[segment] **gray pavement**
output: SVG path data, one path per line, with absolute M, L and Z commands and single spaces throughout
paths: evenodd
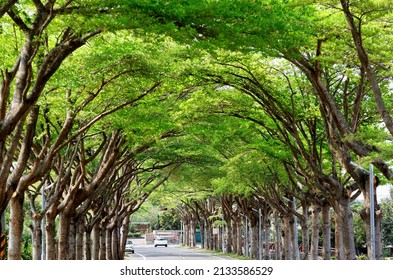
M 144 239 L 137 239 L 133 240 L 134 244 L 135 254 L 126 253 L 125 260 L 234 260 L 231 258 L 226 256 L 216 255 L 212 253 L 201 252 L 199 249 L 188 248 L 184 248 L 177 245 L 168 245 L 168 247 L 156 247 L 152 244 L 145 244 Z

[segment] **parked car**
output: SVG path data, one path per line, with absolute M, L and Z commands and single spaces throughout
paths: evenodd
M 164 237 L 157 237 L 154 241 L 154 245 L 155 247 L 159 246 L 163 246 L 167 247 L 168 246 L 168 242 L 166 238 Z
M 126 241 L 125 252 L 135 253 L 134 252 L 134 245 L 132 241 L 133 240 L 128 240 Z

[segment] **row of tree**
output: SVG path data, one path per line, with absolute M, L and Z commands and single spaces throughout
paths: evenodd
M 0 145 L 0 212 L 4 221 L 8 211 L 7 226 L 2 221 L 2 230 L 8 227 L 8 259 L 21 259 L 24 216 L 30 214 L 32 223 L 33 258 L 62 259 L 121 259 L 131 215 L 159 188 L 161 194 L 176 194 L 177 201 L 181 198 L 188 245 L 193 245 L 196 222 L 203 220 L 206 248 L 214 248 L 212 229 L 215 221 L 225 220 L 228 251 L 242 252 L 241 226 L 250 226 L 251 257 L 256 258 L 261 240 L 259 227 L 263 228 L 267 239 L 273 219 L 277 238 L 284 237 L 282 259 L 297 258 L 297 232 L 293 225 L 295 216 L 302 227 L 302 258 L 315 258 L 319 242 L 320 215 L 322 220 L 324 257 L 329 258 L 331 250 L 331 209 L 334 217 L 336 259 L 356 259 L 351 202 L 362 193 L 365 199 L 362 215 L 367 234 L 367 246 L 370 247 L 369 175 L 368 164 L 373 163 L 377 176 L 372 178 L 375 188 L 383 180 L 393 179 L 389 165 L 393 128 L 389 99 L 392 87 L 391 73 L 392 9 L 387 1 L 370 0 L 359 2 L 325 0 L 315 3 L 299 0 L 283 1 L 247 0 L 203 1 L 93 1 L 48 1 L 0 1 L 1 34 Z M 382 258 L 381 212 L 378 206 L 375 212 L 377 244 L 376 258 Z M 29 202 L 29 212 L 23 205 Z M 44 231 L 39 225 L 44 221 Z
M 303 258 L 315 257 L 318 246 L 320 215 L 322 220 L 324 256 L 329 259 L 331 248 L 330 227 L 330 209 L 334 212 L 335 234 L 335 259 L 356 259 L 356 253 L 351 202 L 362 194 L 364 198 L 364 209 L 360 212 L 366 228 L 368 253 L 370 259 L 370 176 L 368 166 L 369 162 L 379 171 L 371 180 L 375 189 L 384 180 L 391 180 L 392 176 L 390 166 L 391 112 L 389 99 L 392 84 L 391 57 L 380 52 L 393 39 L 390 35 L 392 10 L 388 3 L 383 1 L 366 1 L 359 3 L 344 1 L 323 1 L 314 5 L 302 5 L 302 1 L 268 2 L 231 1 L 225 5 L 206 3 L 213 12 L 204 16 L 198 13 L 199 9 L 191 3 L 177 14 L 172 7 L 168 9 L 152 5 L 148 7 L 162 17 L 172 21 L 179 27 L 190 26 L 197 30 L 202 46 L 207 39 L 219 48 L 204 60 L 214 63 L 214 67 L 200 67 L 201 78 L 212 87 L 186 101 L 198 112 L 190 115 L 204 127 L 197 133 L 201 144 L 210 145 L 221 164 L 212 174 L 212 178 L 203 187 L 220 196 L 207 196 L 184 204 L 190 208 L 185 219 L 190 228 L 185 237 L 193 236 L 196 221 L 203 220 L 203 226 L 208 227 L 207 240 L 212 240 L 211 225 L 220 213 L 229 227 L 236 228 L 242 214 L 249 218 L 251 230 L 251 242 L 257 244 L 258 208 L 264 213 L 262 227 L 272 220 L 271 216 L 279 215 L 283 230 L 285 253 L 285 258 L 296 257 L 289 251 L 296 252 L 297 243 L 292 225 L 295 215 L 302 226 Z M 375 208 L 376 258 L 382 259 L 381 210 L 374 195 Z M 255 258 L 257 246 L 252 246 L 254 252 L 250 254 Z M 227 120 L 227 127 L 224 118 L 234 118 L 238 121 Z M 227 196 L 229 201 L 227 206 L 222 202 Z M 309 239 L 309 225 L 313 230 Z M 192 238 L 187 243 L 194 245 Z M 227 244 L 232 244 L 228 236 Z
M 113 6 L 101 1 L 87 1 L 81 5 L 76 1 L 1 1 L 1 73 L 2 83 L 0 91 L 0 196 L 1 232 L 7 230 L 7 259 L 22 259 L 24 220 L 29 215 L 33 259 L 122 259 L 131 214 L 136 211 L 152 192 L 165 182 L 171 173 L 182 162 L 162 156 L 159 160 L 152 157 L 149 150 L 159 142 L 177 135 L 177 127 L 165 113 L 175 109 L 168 107 L 182 91 L 182 83 L 179 78 L 177 86 L 170 87 L 167 81 L 182 71 L 173 67 L 172 55 L 181 55 L 182 50 L 169 40 L 154 34 L 140 37 L 124 26 L 133 22 L 127 18 L 127 12 L 119 8 L 110 12 L 106 11 Z

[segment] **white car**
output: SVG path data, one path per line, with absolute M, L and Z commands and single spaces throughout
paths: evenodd
M 126 252 L 134 253 L 134 245 L 132 241 L 131 240 L 127 240 L 126 242 L 125 251 Z
M 167 247 L 168 246 L 168 242 L 166 238 L 164 237 L 157 237 L 154 241 L 154 245 L 155 247 L 159 246 L 163 246 Z

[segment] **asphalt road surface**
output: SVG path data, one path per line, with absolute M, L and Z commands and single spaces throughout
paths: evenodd
M 134 254 L 126 253 L 125 258 L 127 260 L 227 260 L 232 258 L 224 256 L 221 256 L 210 253 L 201 252 L 197 249 L 185 248 L 180 247 L 176 245 L 168 245 L 168 247 L 156 247 L 152 244 L 146 245 L 140 242 L 134 242 L 134 248 L 135 252 Z

